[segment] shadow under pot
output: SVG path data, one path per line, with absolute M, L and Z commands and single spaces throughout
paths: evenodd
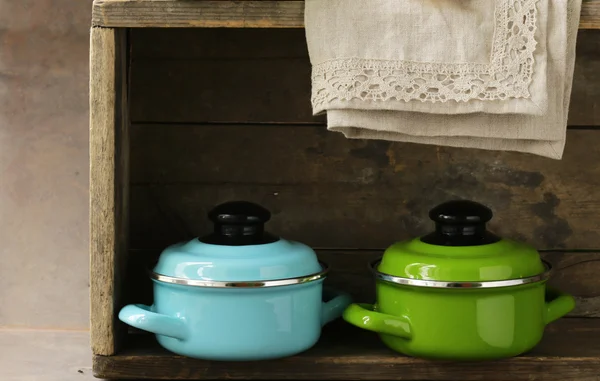
M 160 345 L 174 353 L 199 359 L 240 361 L 269 359 L 290 356 L 309 349 L 319 340 L 322 326 L 340 316 L 351 301 L 349 295 L 331 290 L 324 293 L 322 286 L 328 270 L 326 265 L 319 262 L 314 251 L 304 244 L 276 237 L 264 231 L 264 224 L 270 217 L 270 213 L 259 205 L 241 201 L 220 204 L 208 214 L 214 225 L 214 232 L 204 237 L 173 245 L 164 250 L 151 273 L 153 284 L 154 302 L 152 306 L 133 304 L 123 307 L 118 315 L 120 320 L 134 327 L 154 333 Z
M 525 244 L 498 237 L 486 230 L 485 224 L 492 218 L 492 211 L 483 205 L 468 201 L 449 201 L 430 210 L 430 218 L 436 222 L 436 229 L 433 233 L 407 241 L 398 242 L 386 249 L 381 259 L 369 264 L 376 278 L 376 304 L 351 304 L 342 315 L 346 321 L 361 328 L 377 332 L 385 345 L 398 352 L 411 356 L 436 359 L 457 360 L 489 360 L 516 356 L 534 348 L 541 340 L 546 325 L 570 312 L 575 306 L 574 297 L 545 287 L 552 267 L 542 260 L 535 249 Z

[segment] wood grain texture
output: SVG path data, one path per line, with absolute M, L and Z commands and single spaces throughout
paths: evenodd
M 600 252 L 542 252 L 541 256 L 553 266 L 553 274 L 548 284 L 572 295 L 577 299 L 576 308 L 568 315 L 572 317 L 583 317 L 587 318 L 600 317 L 600 278 L 596 276 L 600 271 Z M 375 302 L 375 281 L 367 266 L 370 262 L 379 258 L 383 254 L 383 250 L 349 250 L 317 249 L 317 254 L 320 260 L 330 265 L 331 270 L 325 282 L 326 285 L 349 292 L 356 302 L 371 303 Z M 124 297 L 127 303 L 144 303 L 149 305 L 153 304 L 152 289 L 152 283 L 148 277 L 146 269 L 152 268 L 160 254 L 160 250 L 131 250 L 127 275 L 129 286 Z
M 303 30 L 291 29 L 285 29 L 273 30 L 258 28 L 239 29 L 235 28 L 172 28 L 168 29 L 152 28 L 131 29 L 131 53 L 133 61 L 146 60 L 194 60 L 227 59 L 233 60 L 242 59 L 266 59 L 299 58 L 306 59 L 308 55 L 306 40 Z
M 94 0 L 92 23 L 96 26 L 111 27 L 156 27 L 160 28 L 191 27 L 209 28 L 214 27 L 239 28 L 304 28 L 304 1 L 244 1 L 170 0 Z M 580 28 L 591 29 L 600 29 L 600 0 L 583 0 Z
M 600 1 L 594 0 L 583 0 L 580 22 L 580 29 L 600 29 Z
M 561 319 L 549 325 L 542 341 L 532 352 L 515 358 L 484 362 L 453 362 L 431 361 L 402 356 L 384 347 L 375 334 L 361 330 L 340 320 L 325 326 L 319 343 L 308 351 L 296 356 L 271 361 L 249 362 L 214 362 L 197 360 L 171 354 L 158 346 L 150 335 L 130 335 L 130 347 L 113 357 L 94 356 L 94 374 L 99 377 L 120 379 L 125 378 L 171 380 L 222 379 L 293 380 L 349 380 L 449 380 L 464 381 L 477 380 L 496 381 L 517 380 L 537 381 L 566 380 L 579 381 L 597 381 L 600 373 L 600 319 Z
M 206 214 L 215 204 L 234 199 L 245 199 L 261 203 L 272 211 L 272 219 L 266 227 L 277 234 L 304 242 L 314 247 L 365 248 L 387 247 L 393 241 L 423 234 L 432 230 L 433 224 L 428 217 L 428 210 L 439 203 L 456 198 L 468 198 L 488 204 L 496 213 L 489 226 L 500 235 L 528 242 L 540 249 L 594 249 L 600 247 L 599 201 L 597 195 L 600 179 L 600 134 L 593 130 L 569 130 L 564 160 L 556 161 L 524 154 L 397 143 L 347 139 L 320 126 L 246 125 L 174 126 L 156 125 L 132 125 L 131 168 L 131 247 L 137 249 L 162 247 L 175 241 L 203 234 L 211 229 Z
M 91 35 L 90 78 L 90 268 L 91 346 L 94 354 L 109 355 L 114 354 L 118 347 L 123 326 L 116 324 L 116 313 L 121 303 L 121 293 L 124 286 L 123 273 L 127 255 L 128 199 L 128 128 L 126 82 L 126 31 L 100 28 L 92 28 Z
M 192 27 L 211 28 L 215 27 L 238 28 L 302 28 L 304 15 L 304 1 L 237 1 L 149 0 L 129 0 L 125 1 L 95 0 L 93 10 L 92 23 L 97 26 L 114 27 L 158 27 L 162 28 L 183 27 Z
M 132 120 L 139 122 L 169 122 L 184 123 L 229 122 L 324 123 L 326 118 L 313 116 L 310 102 L 311 84 L 311 69 L 303 30 L 270 30 L 250 29 L 246 30 L 184 29 L 164 30 L 141 29 L 132 31 Z M 600 31 L 579 31 L 577 56 L 569 117 L 569 125 L 594 126 L 600 124 Z

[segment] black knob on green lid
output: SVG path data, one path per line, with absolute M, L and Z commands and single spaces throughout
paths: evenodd
M 423 242 L 435 245 L 448 246 L 472 246 L 489 244 L 498 242 L 500 238 L 486 230 L 486 223 L 492 219 L 493 213 L 491 209 L 486 206 L 476 202 L 468 200 L 452 200 L 438 205 L 430 210 L 429 216 L 435 223 L 436 228 L 434 232 L 427 235 L 421 238 Z
M 444 224 L 484 224 L 492 219 L 493 214 L 491 209 L 479 203 L 468 200 L 452 200 L 439 205 L 430 210 L 429 215 L 430 218 L 437 223 Z

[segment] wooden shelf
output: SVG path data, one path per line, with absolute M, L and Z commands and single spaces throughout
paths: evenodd
M 326 327 L 318 344 L 310 350 L 297 356 L 276 360 L 252 362 L 213 362 L 192 359 L 175 355 L 159 347 L 151 334 L 128 334 L 128 347 L 113 356 L 94 356 L 95 377 L 121 379 L 125 378 L 174 380 L 219 379 L 271 379 L 276 380 L 289 379 L 302 380 L 317 379 L 344 380 L 351 379 L 378 380 L 488 380 L 558 380 L 597 381 L 600 373 L 600 319 L 565 318 L 552 324 L 547 329 L 543 342 L 529 354 L 509 359 L 476 363 L 431 361 L 402 356 L 384 347 L 375 334 L 354 327 L 342 321 L 338 321 Z
M 170 28 L 175 27 L 218 27 L 241 28 L 302 28 L 304 20 L 304 2 L 292 0 L 284 1 L 234 1 L 218 0 L 214 1 L 198 0 L 94 0 L 92 22 L 94 26 L 123 28 L 146 27 Z M 600 0 L 584 0 L 581 17 L 580 28 L 585 29 L 600 29 Z

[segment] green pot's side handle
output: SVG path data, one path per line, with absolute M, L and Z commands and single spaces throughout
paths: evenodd
M 361 328 L 383 334 L 386 334 L 408 339 L 412 338 L 410 323 L 408 318 L 404 316 L 394 316 L 378 312 L 374 310 L 374 305 L 370 304 L 365 304 L 353 303 L 344 311 L 343 318 L 349 323 Z
M 136 328 L 156 334 L 175 338 L 180 340 L 184 340 L 188 337 L 187 328 L 183 320 L 174 317 L 156 313 L 151 306 L 140 304 L 130 304 L 121 309 L 118 316 L 121 321 Z
M 570 295 L 549 287 L 546 287 L 546 294 L 545 298 L 546 302 L 546 313 L 544 321 L 546 325 L 564 316 L 574 309 L 575 305 L 575 301 L 574 297 Z

